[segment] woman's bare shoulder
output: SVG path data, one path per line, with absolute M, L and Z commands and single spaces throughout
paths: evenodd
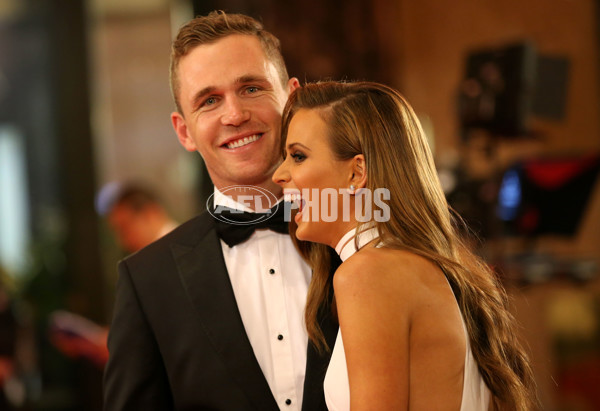
M 346 295 L 352 295 L 354 300 L 359 299 L 365 299 L 367 304 L 372 300 L 390 298 L 395 302 L 402 301 L 404 307 L 422 300 L 429 287 L 432 277 L 440 277 L 441 271 L 437 265 L 418 255 L 407 251 L 383 247 L 379 248 L 368 246 L 361 250 L 343 263 L 338 269 L 334 277 L 334 288 L 337 299 L 342 298 Z
M 400 283 L 404 284 L 423 281 L 425 277 L 442 273 L 437 265 L 427 259 L 409 251 L 389 248 L 368 246 L 356 253 L 342 264 L 335 273 L 334 282 L 344 286 L 366 286 L 370 284 L 374 286 L 388 286 L 392 283 Z

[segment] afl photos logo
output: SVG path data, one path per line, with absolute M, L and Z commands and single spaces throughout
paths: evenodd
M 220 190 L 221 195 L 229 198 L 228 202 L 233 206 L 237 202 L 245 207 L 254 211 L 254 213 L 249 213 L 230 207 L 220 204 L 215 205 L 214 208 L 210 205 L 214 204 L 214 193 L 209 196 L 206 203 L 206 209 L 215 219 L 229 224 L 240 225 L 251 225 L 268 220 L 275 214 L 280 205 L 276 196 L 268 190 L 260 187 L 252 186 L 237 185 L 226 187 Z M 237 214 L 247 216 L 242 221 L 235 218 Z

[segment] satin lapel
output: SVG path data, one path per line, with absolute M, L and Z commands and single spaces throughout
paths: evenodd
M 258 410 L 279 410 L 258 363 L 244 329 L 222 254 L 221 245 L 214 228 L 210 228 L 201 237 L 198 243 L 193 247 L 178 245 L 172 245 L 172 251 L 178 266 L 180 275 L 188 296 L 196 308 L 200 323 L 214 349 L 220 356 L 230 371 L 232 381 L 236 381 Z
M 337 321 L 334 319 L 330 307 L 320 309 L 318 321 L 327 343 L 328 350 L 323 349 L 321 353 L 317 351 L 313 344 L 309 341 L 307 352 L 307 362 L 304 387 L 302 410 L 306 411 L 327 410 L 324 397 L 323 386 L 324 379 L 331 356 L 331 352 L 334 346 L 339 327 Z M 331 260 L 331 265 L 330 278 L 333 279 L 333 274 L 342 262 L 333 250 L 330 250 Z M 333 286 L 328 300 L 333 301 Z

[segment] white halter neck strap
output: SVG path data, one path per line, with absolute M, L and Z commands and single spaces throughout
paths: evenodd
M 376 227 L 369 227 L 371 228 L 365 229 L 358 234 L 356 234 L 357 229 L 352 229 L 345 234 L 340 240 L 336 246 L 335 249 L 342 261 L 345 261 L 364 246 L 379 236 Z M 355 241 L 355 237 L 357 237 L 357 241 Z

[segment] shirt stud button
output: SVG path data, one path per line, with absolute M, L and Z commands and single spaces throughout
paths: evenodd
M 287 404 L 285 405 L 291 405 L 292 402 L 291 399 L 286 399 L 285 403 Z
M 279 334 L 277 337 L 277 339 L 281 341 L 281 339 L 282 341 L 284 337 L 283 336 L 283 335 Z
M 275 274 L 275 270 L 271 268 L 270 270 L 269 268 L 269 273 L 271 274 Z

